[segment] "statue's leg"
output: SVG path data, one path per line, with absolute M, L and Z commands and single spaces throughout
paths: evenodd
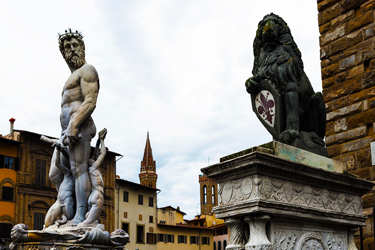
M 56 188 L 57 192 L 59 192 L 59 188 L 63 180 L 64 176 L 62 172 L 56 167 L 56 155 L 58 152 L 55 147 L 55 149 L 53 153 L 51 161 L 51 165 L 49 173 L 49 178 Z M 61 160 L 61 157 L 60 158 Z
M 56 200 L 56 201 L 49 209 L 46 216 L 45 220 L 44 229 L 54 224 L 56 220 L 56 219 L 61 213 L 61 204 L 59 200 Z
M 79 226 L 92 226 L 99 220 L 100 214 L 101 211 L 104 203 L 104 198 L 102 193 L 95 189 L 96 190 L 93 190 L 91 195 L 90 196 L 91 204 L 91 208 L 87 216 L 87 218 L 81 223 L 77 225 Z
M 307 127 L 306 131 L 311 131 L 316 133 L 319 137 L 323 139 L 325 135 L 326 129 L 326 114 L 324 100 L 322 95 L 319 91 L 309 98 L 309 101 L 307 102 L 307 106 L 305 114 L 306 121 L 307 121 L 306 125 Z
M 298 88 L 297 83 L 293 82 L 289 82 L 285 90 L 284 98 L 284 105 L 286 116 L 286 130 L 280 134 L 280 141 L 288 144 L 294 141 L 294 140 L 299 134 L 299 127 L 300 123 L 299 116 L 299 99 Z
M 63 212 L 66 216 L 68 220 L 74 219 L 73 218 L 75 214 L 75 201 L 73 197 L 74 196 L 69 196 L 65 198 L 64 203 Z

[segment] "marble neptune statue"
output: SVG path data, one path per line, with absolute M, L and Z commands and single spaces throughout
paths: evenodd
M 55 186 L 58 193 L 57 200 L 50 208 L 46 216 L 43 230 L 28 230 L 28 226 L 24 224 L 16 224 L 11 231 L 12 248 L 16 249 L 18 244 L 27 244 L 27 242 L 66 242 L 66 244 L 84 243 L 111 246 L 124 246 L 128 241 L 129 237 L 124 230 L 118 229 L 109 234 L 99 222 L 99 216 L 104 204 L 104 185 L 102 176 L 100 172 L 100 167 L 106 155 L 106 149 L 104 142 L 107 132 L 106 128 L 100 132 L 94 155 L 90 160 L 91 142 L 96 133 L 96 127 L 91 115 L 95 109 L 99 90 L 99 78 L 96 69 L 85 61 L 85 47 L 82 34 L 78 30 L 74 32 L 70 29 L 59 37 L 59 48 L 71 72 L 63 87 L 62 93 L 60 118 L 61 132 L 59 139 L 54 140 L 42 136 L 42 140 L 51 143 L 55 149 L 52 157 L 49 178 Z

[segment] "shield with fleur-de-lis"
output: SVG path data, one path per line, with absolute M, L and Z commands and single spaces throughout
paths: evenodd
M 280 133 L 285 130 L 285 124 L 284 107 L 282 97 L 272 84 L 271 82 L 267 81 L 262 81 L 260 90 L 257 92 L 251 95 L 252 108 L 258 118 L 269 132 L 270 132 L 274 140 L 278 140 Z

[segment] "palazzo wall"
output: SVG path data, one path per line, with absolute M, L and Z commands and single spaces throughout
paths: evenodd
M 326 104 L 327 118 L 326 144 L 328 149 L 329 157 L 347 163 L 350 172 L 366 180 L 375 181 L 375 168 L 371 163 L 371 156 L 370 143 L 374 141 L 375 111 L 375 53 L 374 49 L 375 43 L 374 30 L 375 0 L 318 0 L 320 43 L 321 70 L 324 100 Z M 364 213 L 369 215 L 364 232 L 366 238 L 373 238 L 372 223 L 373 192 L 363 196 L 363 203 Z

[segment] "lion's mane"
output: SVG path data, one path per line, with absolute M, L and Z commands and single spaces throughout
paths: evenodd
M 259 22 L 256 37 L 253 44 L 254 62 L 252 73 L 255 79 L 259 81 L 266 79 L 270 80 L 281 93 L 282 94 L 288 82 L 292 81 L 299 83 L 302 75 L 304 74 L 303 67 L 303 63 L 301 57 L 301 53 L 297 46 L 285 21 L 277 15 L 272 13 L 267 15 Z M 278 34 L 278 38 L 276 42 L 276 48 L 271 52 L 266 52 L 263 48 L 265 44 L 262 38 L 262 34 L 264 30 L 264 26 L 270 19 L 277 25 L 276 29 Z

